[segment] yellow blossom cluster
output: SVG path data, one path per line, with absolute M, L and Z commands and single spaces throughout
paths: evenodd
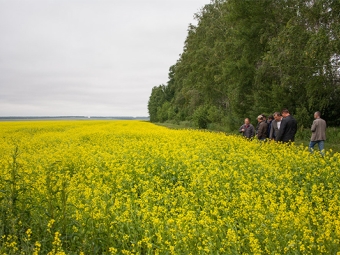
M 221 133 L 193 130 L 172 130 L 141 121 L 92 121 L 79 121 L 0 122 L 0 254 L 318 254 L 340 254 L 340 154 L 329 151 L 323 158 L 317 154 L 310 154 L 307 149 L 300 146 L 246 140 L 238 136 Z

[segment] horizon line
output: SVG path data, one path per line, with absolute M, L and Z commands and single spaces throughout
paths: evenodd
M 79 118 L 83 119 L 100 118 L 127 118 L 134 119 L 139 118 L 148 119 L 151 117 L 149 116 L 127 116 L 129 115 L 123 116 L 103 116 L 97 115 L 99 116 L 93 115 L 95 116 L 87 115 L 89 116 L 83 115 L 57 115 L 33 116 L 35 115 L 27 116 L 18 116 L 12 115 L 14 116 L 0 116 L 0 119 L 15 119 L 15 118 L 19 119 L 23 119 L 42 118 Z

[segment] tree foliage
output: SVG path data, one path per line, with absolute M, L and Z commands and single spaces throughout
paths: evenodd
M 324 0 L 281 0 L 277 1 L 267 0 L 250 1 L 228 0 L 214 0 L 202 8 L 196 15 L 197 25 L 190 25 L 182 53 L 176 64 L 170 67 L 168 84 L 153 88 L 149 102 L 150 121 L 165 121 L 170 119 L 183 120 L 191 120 L 201 127 L 213 122 L 224 122 L 234 129 L 246 117 L 254 118 L 261 113 L 273 113 L 287 107 L 296 117 L 300 125 L 309 126 L 314 111 L 320 111 L 328 122 L 334 125 L 340 123 L 340 118 L 337 114 L 340 109 L 338 102 L 340 95 L 340 1 Z M 214 118 L 209 117 L 208 111 L 213 112 Z

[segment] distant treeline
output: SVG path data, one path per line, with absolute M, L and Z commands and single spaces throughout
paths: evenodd
M 10 116 L 8 117 L 0 117 L 0 120 L 80 120 L 84 119 L 105 120 L 113 119 L 114 120 L 149 120 L 149 117 L 141 117 L 121 116 L 104 117 L 98 116 L 27 116 Z
M 166 84 L 153 87 L 148 104 L 151 122 L 163 122 L 168 120 L 176 122 L 191 121 L 202 129 L 211 123 L 219 123 L 232 129 L 239 127 L 245 117 L 249 117 L 254 121 L 259 114 L 269 114 L 287 107 L 298 121 L 299 126 L 310 127 L 314 111 L 320 111 L 329 125 L 340 125 L 340 1 L 331 0 L 256 0 L 215 0 L 203 7 L 195 16 L 198 22 L 196 26 L 190 25 L 182 54 L 175 65 L 169 68 L 169 79 Z

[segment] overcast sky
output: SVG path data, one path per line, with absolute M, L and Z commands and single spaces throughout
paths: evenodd
M 147 104 L 152 87 L 167 83 L 169 67 L 176 63 L 183 49 L 189 23 L 196 23 L 193 17 L 209 0 L 53 0 L 0 0 L 0 116 L 76 116 L 148 116 Z

